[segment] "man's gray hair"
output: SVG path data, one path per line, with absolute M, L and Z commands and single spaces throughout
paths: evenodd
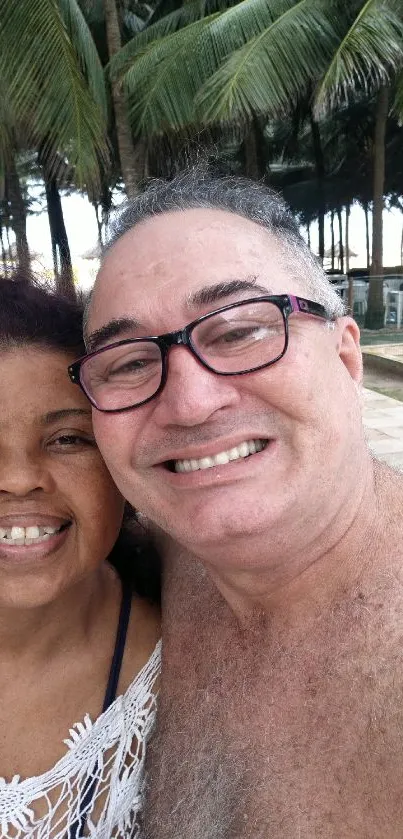
M 114 216 L 110 224 L 106 243 L 103 250 L 102 258 L 124 234 L 145 220 L 161 214 L 198 208 L 217 209 L 236 214 L 256 223 L 267 229 L 278 240 L 286 267 L 290 274 L 290 280 L 294 279 L 306 289 L 306 294 L 325 307 L 330 318 L 345 315 L 345 307 L 316 258 L 301 235 L 297 222 L 280 196 L 261 182 L 254 182 L 245 178 L 216 176 L 204 167 L 197 166 L 183 172 L 170 181 L 153 180 L 143 193 L 123 205 Z

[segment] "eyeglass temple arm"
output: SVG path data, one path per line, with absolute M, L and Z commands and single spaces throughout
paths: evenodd
M 289 295 L 290 300 L 293 312 L 300 312 L 305 313 L 327 319 L 328 317 L 326 310 L 321 304 L 293 295 Z

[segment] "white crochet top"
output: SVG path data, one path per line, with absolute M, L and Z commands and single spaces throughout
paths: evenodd
M 89 836 L 98 839 L 132 839 L 140 836 L 139 814 L 141 809 L 145 754 L 145 742 L 155 721 L 156 697 L 153 688 L 160 670 L 161 642 L 158 642 L 153 654 L 123 695 L 116 698 L 109 708 L 93 722 L 88 714 L 69 731 L 70 737 L 64 741 L 68 751 L 50 770 L 41 775 L 21 780 L 17 774 L 9 783 L 0 777 L 0 839 L 82 839 Z M 82 799 L 87 793 L 87 804 L 83 807 Z M 79 830 L 80 816 L 85 818 Z

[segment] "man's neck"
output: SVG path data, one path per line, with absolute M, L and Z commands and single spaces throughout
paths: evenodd
M 385 526 L 383 506 L 383 484 L 389 472 L 380 464 L 375 464 L 368 458 L 366 470 L 362 473 L 362 480 L 346 490 L 336 516 L 332 511 L 318 516 L 313 515 L 309 524 L 292 533 L 292 528 L 283 527 L 284 539 L 276 543 L 272 532 L 251 536 L 232 544 L 221 543 L 206 550 L 184 551 L 189 558 L 189 574 L 192 574 L 192 560 L 204 566 L 218 590 L 242 625 L 246 627 L 250 620 L 254 626 L 258 616 L 285 622 L 288 627 L 306 621 L 310 616 L 314 619 L 334 601 L 344 597 L 346 592 L 360 585 L 370 557 L 374 558 L 374 549 Z M 166 540 L 160 545 L 169 562 L 169 557 L 177 554 L 178 546 Z

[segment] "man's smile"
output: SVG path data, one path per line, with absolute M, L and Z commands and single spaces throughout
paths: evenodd
M 181 459 L 170 461 L 169 464 L 171 471 L 180 472 L 191 472 L 208 469 L 217 466 L 221 466 L 240 459 L 243 459 L 263 450 L 269 441 L 260 438 L 247 440 L 234 447 L 221 451 L 216 454 L 205 456 L 201 458 Z

